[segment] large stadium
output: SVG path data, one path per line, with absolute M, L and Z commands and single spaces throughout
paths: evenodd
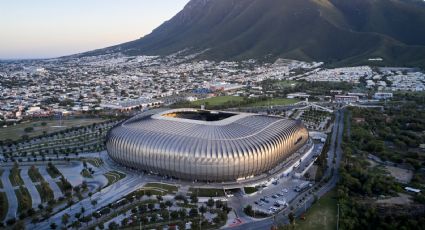
M 279 117 L 245 113 L 223 112 L 192 109 L 177 109 L 173 110 L 145 112 L 126 121 L 114 128 L 108 133 L 107 144 L 107 151 L 111 158 L 126 166 L 161 175 L 192 181 L 207 181 L 216 182 L 235 181 L 242 178 L 247 178 L 261 174 L 275 167 L 284 161 L 306 143 L 308 139 L 308 131 L 300 121 L 283 119 Z

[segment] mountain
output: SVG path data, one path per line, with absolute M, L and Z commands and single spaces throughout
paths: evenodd
M 119 51 L 132 55 L 144 54 L 149 55 L 164 55 L 187 49 L 192 52 L 204 51 L 199 57 L 209 59 L 224 60 L 271 57 L 275 58 L 279 57 L 311 61 L 325 61 L 336 65 L 351 64 L 365 64 L 369 58 L 383 57 L 385 65 L 414 66 L 425 66 L 425 3 L 421 0 L 238 0 L 192 0 L 177 15 L 157 28 L 150 34 L 140 39 L 112 47 L 96 51 L 94 53 Z

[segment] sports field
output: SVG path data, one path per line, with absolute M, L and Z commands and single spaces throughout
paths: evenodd
M 337 215 L 337 206 L 336 193 L 333 189 L 332 191 L 328 193 L 316 202 L 305 214 L 305 220 L 297 219 L 296 222 L 295 229 L 300 230 L 329 230 L 336 229 Z
M 226 103 L 231 102 L 242 102 L 244 98 L 243 97 L 233 96 L 217 96 L 219 97 L 214 97 L 206 99 L 196 101 L 191 103 L 194 106 L 208 105 L 211 106 L 220 106 Z

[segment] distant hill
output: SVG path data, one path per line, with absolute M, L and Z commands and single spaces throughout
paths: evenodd
M 120 51 L 132 55 L 144 54 L 149 55 L 164 55 L 187 49 L 192 52 L 205 51 L 199 58 L 222 60 L 256 58 L 275 58 L 279 57 L 310 61 L 314 60 L 325 61 L 336 65 L 349 64 L 365 64 L 369 58 L 383 57 L 386 65 L 409 66 L 425 66 L 425 1 L 413 0 L 191 0 L 184 9 L 171 19 L 160 26 L 150 34 L 140 39 L 104 49 L 91 52 L 89 54 Z

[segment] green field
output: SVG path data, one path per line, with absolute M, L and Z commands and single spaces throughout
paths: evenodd
M 166 193 L 173 193 L 177 192 L 178 188 L 177 186 L 161 183 L 148 183 L 144 185 L 145 188 L 149 188 L 163 190 L 168 192 Z
M 31 180 L 31 181 L 36 183 L 39 182 L 44 181 L 44 179 L 41 175 L 37 167 L 32 166 L 29 170 L 29 173 L 28 174 Z
M 219 97 L 214 97 L 206 99 L 196 101 L 191 103 L 191 105 L 196 106 L 206 105 L 206 107 L 211 106 L 215 107 L 216 106 L 220 106 L 226 103 L 231 102 L 242 102 L 244 98 L 243 97 L 233 96 L 217 96 Z
M 108 186 L 119 181 L 120 180 L 126 177 L 126 174 L 120 173 L 122 172 L 114 171 L 110 171 L 106 173 L 103 175 L 107 178 L 108 182 L 107 186 Z
M 336 192 L 333 190 L 325 195 L 314 204 L 305 214 L 305 220 L 297 220 L 295 229 L 300 230 L 331 230 L 336 228 L 337 214 L 337 207 Z
M 44 131 L 50 133 L 60 131 L 69 128 L 81 126 L 85 126 L 101 122 L 106 120 L 98 118 L 81 118 L 77 119 L 62 120 L 61 125 L 58 120 L 41 120 L 30 122 L 26 122 L 15 125 L 12 125 L 5 128 L 0 128 L 0 140 L 5 140 L 9 139 L 14 140 L 20 139 L 25 134 L 30 137 L 34 137 L 40 135 L 42 135 Z M 32 127 L 35 129 L 31 132 L 25 132 L 24 129 L 28 127 Z M 47 122 L 45 126 L 42 125 L 43 122 Z
M 4 192 L 0 192 L 0 221 L 4 220 L 5 217 L 7 213 L 8 207 L 8 203 L 6 195 Z
M 32 202 L 31 196 L 30 195 L 27 189 L 21 186 L 20 188 L 15 190 L 15 192 L 18 202 L 18 212 L 20 213 L 25 211 L 31 208 Z
M 21 170 L 17 168 L 12 168 L 10 173 L 9 175 L 9 179 L 13 187 L 14 186 L 24 185 L 24 183 L 20 175 L 20 172 Z
M 36 188 L 39 193 L 41 197 L 42 202 L 47 202 L 54 199 L 54 194 L 50 186 L 47 182 L 44 181 L 40 184 L 36 185 Z
M 190 192 L 193 194 L 195 194 L 199 197 L 220 197 L 225 196 L 223 189 L 216 189 L 198 188 L 190 188 L 189 191 Z
M 243 107 L 253 107 L 270 106 L 286 105 L 293 104 L 299 102 L 299 100 L 297 99 L 278 98 L 277 98 L 271 98 L 271 99 L 257 102 L 249 104 Z

